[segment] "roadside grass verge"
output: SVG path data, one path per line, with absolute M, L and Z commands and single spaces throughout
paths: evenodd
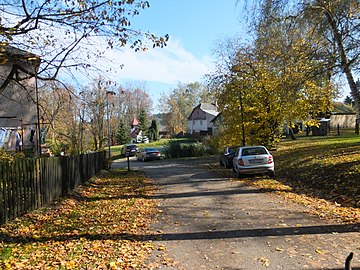
M 315 197 L 321 198 L 343 206 L 360 208 L 360 137 L 355 135 L 350 136 L 314 137 L 303 138 L 293 141 L 282 142 L 279 146 L 278 150 L 273 152 L 278 180 L 291 187 L 296 191 L 301 193 L 305 191 L 305 193 Z
M 70 196 L 48 207 L 37 210 L 23 216 L 0 227 L 0 269 L 142 269 L 146 268 L 144 263 L 155 247 L 150 241 L 144 241 L 140 238 L 149 233 L 151 218 L 157 213 L 155 200 L 147 197 L 153 194 L 155 188 L 150 180 L 144 177 L 142 173 L 134 171 L 113 170 L 109 172 L 103 171 L 84 185 L 75 190 Z
M 285 141 L 281 142 L 276 150 L 271 152 L 274 156 L 276 176 L 272 179 L 265 176 L 250 176 L 243 179 L 235 179 L 238 181 L 243 181 L 250 185 L 267 190 L 270 192 L 275 192 L 296 202 L 310 207 L 310 212 L 324 218 L 335 219 L 345 222 L 360 223 L 360 137 L 355 135 L 347 135 L 345 136 L 303 137 L 293 141 Z M 209 163 L 205 162 L 207 168 L 225 177 L 234 178 L 232 170 L 221 168 L 217 157 L 214 157 Z

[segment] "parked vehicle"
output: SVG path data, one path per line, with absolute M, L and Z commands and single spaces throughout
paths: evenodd
M 140 148 L 136 155 L 137 160 L 145 161 L 152 160 L 160 160 L 161 156 L 161 155 L 160 151 L 156 148 L 151 148 L 147 147 L 149 148 Z
M 121 155 L 126 157 L 129 156 L 129 157 L 131 156 L 135 156 L 138 150 L 138 147 L 134 144 L 127 144 L 123 146 L 121 150 Z
M 238 146 L 228 146 L 227 148 L 226 146 L 223 152 L 220 156 L 220 165 L 225 167 L 226 168 L 232 168 L 233 166 L 233 158 L 236 152 L 236 150 L 240 147 Z
M 244 174 L 267 174 L 271 177 L 275 175 L 274 168 L 274 162 L 273 157 L 265 146 L 246 146 L 238 148 L 233 159 L 233 170 L 239 178 Z

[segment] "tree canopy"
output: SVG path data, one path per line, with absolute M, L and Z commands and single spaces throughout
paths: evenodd
M 245 144 L 262 144 L 273 147 L 282 135 L 284 124 L 291 128 L 296 121 L 301 121 L 307 126 L 317 125 L 317 118 L 327 115 L 331 111 L 332 101 L 338 91 L 331 78 L 334 71 L 334 64 L 330 69 L 329 58 L 322 57 L 328 48 L 321 35 L 313 33 L 313 29 L 305 20 L 301 20 L 296 16 L 291 16 L 287 13 L 279 13 L 278 1 L 264 1 L 262 8 L 263 13 L 256 25 L 256 39 L 251 43 L 246 45 L 236 41 L 233 46 L 225 45 L 221 46 L 219 57 L 220 61 L 217 69 L 210 77 L 210 83 L 216 86 L 216 90 L 218 105 L 223 117 L 223 131 L 221 135 L 221 144 L 239 144 L 245 136 Z M 235 50 L 227 52 L 229 48 Z
M 4 0 L 0 5 L 1 18 L 0 23 L 0 60 L 5 61 L 2 52 L 4 46 L 11 45 L 17 48 L 32 52 L 41 58 L 42 64 L 37 72 L 39 77 L 46 79 L 56 79 L 60 70 L 65 68 L 69 70 L 78 69 L 88 70 L 97 67 L 93 66 L 94 56 L 102 57 L 105 50 L 128 45 L 136 51 L 146 49 L 148 40 L 153 47 L 164 47 L 169 36 L 158 37 L 148 32 L 143 32 L 131 28 L 131 21 L 144 9 L 149 8 L 149 2 L 141 0 L 76 0 L 72 1 L 64 0 L 53 1 L 43 0 L 34 1 L 30 0 Z
M 302 30 L 307 41 L 313 50 L 311 57 L 322 61 L 322 67 L 318 69 L 319 73 L 327 74 L 332 80 L 341 73 L 344 74 L 352 95 L 358 114 L 360 118 L 360 90 L 356 87 L 354 75 L 360 70 L 359 64 L 360 56 L 359 46 L 360 42 L 360 2 L 357 0 L 338 0 L 334 1 L 318 0 L 297 0 L 293 1 L 279 0 L 265 0 L 252 2 L 245 0 L 239 0 L 238 2 L 244 4 L 242 7 L 251 8 L 252 12 L 248 12 L 251 23 L 257 27 L 258 38 L 264 32 L 258 30 L 263 29 L 269 22 L 274 20 L 283 21 L 292 20 L 292 26 Z

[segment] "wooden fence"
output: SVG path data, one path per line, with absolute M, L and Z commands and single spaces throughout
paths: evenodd
M 72 156 L 32 159 L 19 159 L 12 163 L 0 163 L 0 225 L 6 222 L 45 205 L 67 194 L 81 184 L 87 181 L 106 166 L 105 152 L 97 152 Z

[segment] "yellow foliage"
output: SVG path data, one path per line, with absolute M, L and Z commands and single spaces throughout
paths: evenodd
M 308 126 L 317 124 L 316 118 L 330 112 L 336 89 L 327 78 L 316 75 L 317 65 L 322 65 L 314 60 L 309 59 L 307 49 L 307 38 L 306 34 L 294 40 L 288 50 L 284 52 L 282 42 L 273 39 L 273 44 L 263 45 L 260 50 L 252 49 L 241 49 L 237 55 L 236 63 L 231 69 L 231 80 L 217 90 L 217 97 L 219 108 L 223 115 L 222 132 L 221 140 L 223 145 L 240 144 L 242 136 L 242 124 L 245 128 L 246 144 L 263 144 L 272 146 L 278 142 L 283 132 L 283 128 L 285 124 L 303 120 Z

